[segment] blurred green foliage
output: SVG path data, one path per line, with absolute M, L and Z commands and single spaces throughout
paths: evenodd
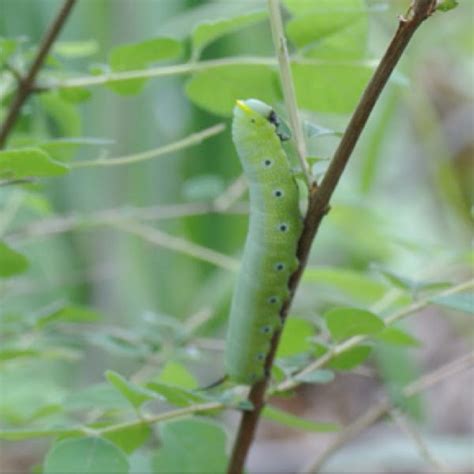
M 241 395 L 225 385 L 213 393 L 195 390 L 202 381 L 222 376 L 222 339 L 236 272 L 214 266 L 219 256 L 239 258 L 246 232 L 248 205 L 244 187 L 238 181 L 241 172 L 229 131 L 229 118 L 236 98 L 259 97 L 284 112 L 276 59 L 273 52 L 265 1 L 96 0 L 78 3 L 36 81 L 40 91 L 29 98 L 0 157 L 0 373 L 2 388 L 0 438 L 13 441 L 45 436 L 58 437 L 45 457 L 42 472 L 104 472 L 104 465 L 118 472 L 168 472 L 223 471 L 226 462 L 225 433 L 219 424 L 203 419 L 172 420 L 153 426 L 145 420 L 161 406 L 176 406 L 176 416 L 204 412 L 213 415 L 225 407 L 249 408 Z M 470 277 L 473 259 L 470 248 L 473 171 L 471 125 L 473 72 L 468 58 L 473 52 L 472 6 L 466 4 L 444 16 L 436 14 L 424 24 L 384 93 L 338 189 L 313 251 L 291 316 L 284 331 L 275 369 L 276 384 L 286 380 L 320 384 L 332 383 L 334 372 L 351 370 L 372 361 L 394 403 L 421 417 L 422 398 L 403 400 L 401 389 L 420 374 L 412 351 L 424 342 L 406 326 L 386 327 L 383 319 L 422 299 L 435 304 L 449 322 L 460 312 L 472 312 L 473 294 L 439 296 L 442 291 Z M 330 157 L 360 96 L 396 26 L 396 14 L 403 13 L 408 3 L 365 0 L 283 1 L 298 104 L 308 127 L 309 156 Z M 0 123 L 4 119 L 17 86 L 15 74 L 24 74 L 59 3 L 54 0 L 0 0 Z M 224 120 L 227 130 L 193 146 L 133 165 L 79 168 L 81 161 L 110 159 L 164 146 Z M 315 431 L 331 431 L 336 425 L 305 420 L 270 407 L 265 415 L 283 425 Z M 335 355 L 324 369 L 298 376 L 298 372 L 345 340 L 362 335 L 365 341 Z M 113 225 L 117 221 L 158 227 L 165 235 L 157 245 Z M 457 3 L 446 0 L 441 8 L 448 11 Z M 149 439 L 161 439 L 159 450 Z

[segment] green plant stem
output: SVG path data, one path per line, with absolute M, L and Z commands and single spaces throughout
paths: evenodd
M 103 158 L 92 160 L 79 161 L 71 164 L 72 168 L 96 167 L 107 166 L 127 165 L 148 160 L 179 151 L 193 146 L 224 131 L 226 125 L 220 123 L 198 132 L 191 134 L 183 139 L 164 146 L 142 152 L 115 158 Z
M 165 66 L 161 66 L 140 70 L 136 70 L 120 72 L 113 72 L 101 75 L 93 76 L 86 76 L 62 80 L 51 80 L 43 85 L 43 90 L 58 89 L 66 89 L 80 87 L 90 87 L 102 85 L 112 82 L 119 82 L 134 79 L 142 79 L 182 75 L 191 74 L 216 68 L 236 65 L 243 66 L 247 65 L 266 66 L 270 67 L 274 66 L 278 66 L 278 62 L 274 57 L 254 56 L 237 56 L 232 57 L 194 62 Z M 378 64 L 378 60 L 349 60 L 337 61 L 321 59 L 316 59 L 294 58 L 291 63 L 313 65 L 317 66 L 326 65 L 357 65 L 370 66 L 374 67 Z
M 23 105 L 35 88 L 35 80 L 53 44 L 63 27 L 76 1 L 77 0 L 65 0 L 57 15 L 46 32 L 39 46 L 37 54 L 26 76 L 19 81 L 16 93 L 10 105 L 5 119 L 0 128 L 0 150 L 4 147 L 8 137 L 17 119 Z
M 303 226 L 303 231 L 298 244 L 297 256 L 299 263 L 298 268 L 289 280 L 290 295 L 283 305 L 280 313 L 281 321 L 285 321 L 300 280 L 307 263 L 313 241 L 324 217 L 329 210 L 329 203 L 333 193 L 360 136 L 376 103 L 390 76 L 417 29 L 433 11 L 436 0 L 413 0 L 413 14 L 407 19 L 401 18 L 397 29 L 384 55 L 367 86 L 351 118 L 322 181 L 320 186 L 312 185 L 309 195 L 309 203 Z M 252 386 L 249 395 L 249 399 L 255 409 L 242 415 L 227 471 L 230 474 L 239 474 L 243 471 L 248 452 L 251 446 L 265 401 L 267 387 L 271 370 L 282 330 L 275 332 L 271 342 L 271 347 L 265 362 L 265 369 L 266 377 Z
M 439 472 L 447 474 L 453 472 L 444 463 L 437 458 L 425 442 L 418 431 L 401 411 L 397 408 L 391 408 L 389 411 L 390 415 L 402 432 L 406 434 L 413 442 L 422 458 L 434 469 L 434 472 Z
M 232 258 L 208 248 L 199 245 L 182 238 L 170 235 L 150 226 L 131 221 L 123 221 L 111 224 L 114 227 L 126 232 L 137 236 L 153 244 L 182 253 L 230 271 L 236 271 L 239 267 L 239 262 Z
M 116 208 L 101 210 L 84 214 L 72 213 L 68 215 L 59 215 L 35 221 L 23 227 L 14 230 L 6 234 L 6 240 L 16 244 L 24 244 L 41 237 L 52 236 L 78 229 L 86 230 L 90 227 L 115 223 L 132 219 L 148 221 L 172 219 L 210 214 L 248 214 L 248 203 L 234 203 L 229 207 L 221 208 L 215 200 L 208 202 L 201 202 L 168 204 L 137 208 L 133 207 Z
M 285 105 L 288 113 L 289 119 L 294 136 L 297 153 L 308 187 L 311 185 L 311 176 L 308 164 L 306 160 L 307 152 L 305 139 L 303 134 L 303 130 L 298 111 L 296 93 L 293 81 L 292 76 L 286 38 L 284 32 L 279 0 L 268 0 L 269 16 L 274 46 L 278 58 L 280 75 Z

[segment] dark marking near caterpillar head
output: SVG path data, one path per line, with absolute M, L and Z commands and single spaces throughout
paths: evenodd
M 279 118 L 273 109 L 272 109 L 268 115 L 267 120 L 275 126 L 275 131 L 280 140 L 281 141 L 285 141 L 290 139 L 290 134 L 284 128 Z
M 284 223 L 282 223 L 278 225 L 278 227 L 279 231 L 283 232 L 287 232 L 289 227 L 288 224 Z
M 278 271 L 280 271 L 284 270 L 285 266 L 284 263 L 280 262 L 279 262 L 275 265 L 275 269 Z
M 263 353 L 258 353 L 256 357 L 257 360 L 259 361 L 263 361 L 265 358 L 265 354 Z
M 283 197 L 284 193 L 281 189 L 277 189 L 273 191 L 273 195 L 278 198 Z
M 263 166 L 269 168 L 267 167 L 271 167 L 273 163 L 273 160 L 269 159 L 265 159 L 264 161 L 263 159 Z
M 255 119 L 251 118 L 253 119 L 250 119 L 251 124 L 252 123 L 255 123 Z
M 278 298 L 275 296 L 271 296 L 268 300 L 269 303 L 272 304 L 276 304 L 278 302 Z

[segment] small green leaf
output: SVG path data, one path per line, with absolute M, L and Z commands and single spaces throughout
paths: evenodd
M 21 254 L 12 249 L 4 243 L 0 241 L 0 278 L 5 278 L 10 277 L 24 272 L 29 268 L 29 263 L 27 259 Z
M 456 0 L 443 0 L 442 2 L 437 5 L 436 10 L 438 10 L 442 12 L 446 12 L 451 10 L 459 6 L 459 2 Z
M 19 358 L 28 357 L 36 357 L 40 355 L 39 351 L 34 349 L 12 348 L 0 348 L 0 361 L 5 361 Z
M 416 292 L 432 290 L 441 289 L 451 286 L 451 284 L 447 282 L 431 281 L 420 281 L 411 279 L 400 275 L 394 272 L 385 269 L 378 266 L 373 265 L 372 268 L 379 272 L 391 283 L 395 286 L 405 290 L 408 290 L 412 292 Z
M 262 20 L 266 15 L 265 11 L 260 10 L 258 11 L 248 11 L 244 14 L 232 17 L 233 18 L 221 18 L 206 21 L 198 24 L 194 29 L 191 36 L 193 53 L 193 57 L 197 58 L 205 47 L 217 39 L 225 35 L 256 23 Z
M 65 100 L 72 103 L 79 103 L 87 101 L 91 97 L 91 93 L 88 89 L 80 87 L 76 87 L 74 88 L 60 89 L 59 92 L 60 97 Z
M 364 89 L 373 72 L 373 67 L 358 65 L 332 64 L 296 64 L 291 65 L 299 106 L 320 113 L 344 114 L 352 112 L 357 104 Z
M 6 63 L 9 57 L 14 53 L 16 49 L 18 44 L 18 40 L 13 38 L 8 38 L 0 37 L 0 64 Z
M 37 99 L 46 113 L 53 121 L 55 125 L 55 130 L 58 135 L 67 136 L 80 136 L 82 128 L 82 117 L 77 106 L 68 101 L 64 100 L 60 94 L 59 90 L 52 90 L 52 91 L 39 94 Z
M 337 131 L 320 126 L 308 121 L 303 121 L 303 130 L 305 135 L 308 139 L 312 139 L 317 138 L 323 136 L 342 136 L 342 133 Z M 329 158 L 324 158 L 327 159 Z
M 48 314 L 39 317 L 36 321 L 36 328 L 42 328 L 49 324 L 59 322 L 86 323 L 94 322 L 100 319 L 101 315 L 97 312 L 88 308 L 75 305 L 67 306 Z
M 321 370 L 317 370 L 304 374 L 300 374 L 302 375 L 297 374 L 294 378 L 299 381 L 307 383 L 325 384 L 333 381 L 335 376 L 333 372 L 329 370 L 323 369 L 319 369 Z
M 149 64 L 160 61 L 174 59 L 180 56 L 182 49 L 181 42 L 175 39 L 169 38 L 156 38 L 141 42 L 121 45 L 113 49 L 109 55 L 109 63 L 112 71 L 116 72 L 145 69 Z M 121 81 L 111 81 L 106 85 L 116 92 L 124 95 L 135 94 L 141 91 L 147 80 L 140 78 Z
M 327 291 L 336 291 L 353 300 L 365 304 L 369 304 L 381 298 L 387 292 L 387 286 L 377 281 L 362 273 L 350 269 L 326 266 L 320 267 L 311 267 L 306 269 L 303 275 L 303 281 L 320 285 Z
M 174 473 L 186 474 L 205 473 L 224 473 L 227 465 L 226 446 L 226 436 L 224 430 L 216 423 L 202 419 L 188 419 L 159 424 L 160 432 L 161 446 L 153 458 L 153 472 L 165 474 Z
M 385 325 L 382 319 L 368 311 L 350 307 L 335 308 L 330 310 L 324 315 L 327 325 L 332 337 L 336 341 L 340 341 L 356 335 L 373 335 L 378 333 L 384 329 Z
M 402 391 L 404 387 L 420 377 L 420 370 L 414 357 L 409 352 L 407 347 L 391 345 L 385 345 L 378 344 L 375 349 L 374 355 L 374 359 L 385 387 L 396 406 L 400 407 L 408 414 L 419 420 L 422 415 L 424 405 L 420 394 L 413 397 L 404 397 Z
M 192 79 L 186 84 L 186 94 L 195 104 L 213 113 L 224 116 L 230 116 L 237 99 L 256 97 L 268 103 L 272 104 L 279 100 L 281 96 L 278 84 L 276 72 L 271 68 L 258 65 L 232 65 L 207 69 L 194 75 Z
M 104 437 L 113 443 L 119 448 L 129 455 L 141 446 L 148 440 L 152 433 L 150 426 L 146 424 L 142 424 L 136 426 L 126 427 L 120 430 L 106 433 Z
M 191 405 L 195 403 L 203 402 L 205 398 L 197 394 L 192 392 L 173 385 L 168 385 L 163 383 L 157 382 L 151 382 L 147 384 L 147 388 L 155 392 L 161 396 L 169 403 L 173 405 L 182 407 Z
M 137 385 L 127 380 L 118 373 L 111 370 L 107 370 L 104 375 L 110 383 L 136 408 L 138 408 L 146 401 L 156 398 L 156 395 L 151 391 Z
M 165 384 L 174 385 L 186 389 L 193 389 L 199 386 L 198 385 L 197 381 L 193 375 L 181 364 L 173 361 L 168 361 L 165 366 L 161 372 L 159 377 L 159 381 Z
M 105 439 L 97 437 L 89 437 L 85 438 L 75 438 L 62 440 L 54 444 L 46 456 L 44 463 L 43 474 L 102 474 L 106 473 L 121 474 L 127 474 L 129 471 L 129 466 L 127 458 L 123 452 L 112 443 Z
M 8 179 L 17 179 L 31 177 L 43 177 L 63 175 L 68 172 L 68 167 L 63 164 L 53 160 L 47 153 L 38 148 L 23 148 L 21 149 L 15 149 L 0 151 L 0 177 Z
M 225 183 L 221 176 L 215 175 L 209 175 L 201 175 L 188 179 L 183 185 L 183 196 L 189 201 L 206 200 L 210 200 L 215 198 L 221 194 L 225 188 Z
M 77 137 L 73 138 L 59 138 L 37 144 L 37 147 L 40 148 L 48 154 L 54 159 L 62 162 L 70 160 L 74 152 L 81 146 L 102 147 L 114 144 L 113 140 L 103 138 L 87 137 Z
M 123 395 L 110 385 L 103 383 L 91 385 L 84 389 L 72 392 L 68 395 L 64 403 L 66 409 L 70 411 L 98 409 L 103 410 L 124 410 L 129 409 L 130 405 Z
M 319 0 L 315 2 L 300 2 L 300 6 L 294 10 L 297 14 L 287 23 L 287 33 L 290 40 L 299 48 L 304 48 L 304 55 L 313 57 L 326 58 L 333 60 L 352 59 L 364 58 L 366 52 L 369 27 L 368 22 L 367 7 L 364 0 Z M 293 3 L 292 7 L 296 6 L 296 2 L 290 1 L 286 3 Z
M 95 40 L 86 40 L 84 41 L 58 41 L 54 43 L 53 48 L 54 53 L 55 53 L 66 58 L 81 58 L 90 56 L 94 54 L 99 51 L 99 43 Z
M 373 349 L 369 346 L 362 345 L 347 350 L 336 356 L 332 358 L 330 362 L 327 365 L 328 367 L 339 370 L 350 370 L 356 367 L 361 364 L 367 359 Z
M 285 325 L 278 348 L 277 357 L 279 358 L 292 356 L 310 351 L 312 347 L 311 340 L 312 337 L 315 333 L 315 329 L 309 321 L 299 318 L 293 317 L 289 317 L 285 323 Z
M 264 417 L 280 424 L 301 430 L 312 432 L 334 432 L 340 430 L 337 424 L 325 422 L 316 422 L 298 417 L 280 409 L 267 405 L 262 412 Z
M 450 295 L 439 296 L 432 298 L 431 301 L 436 304 L 467 313 L 474 314 L 474 293 L 462 293 Z
M 421 345 L 420 341 L 406 332 L 398 328 L 392 327 L 386 327 L 383 331 L 376 335 L 375 338 L 383 342 L 395 345 L 402 346 L 408 346 L 417 347 Z

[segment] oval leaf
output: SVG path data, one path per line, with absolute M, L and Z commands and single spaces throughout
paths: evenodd
M 21 254 L 12 249 L 4 243 L 0 241 L 0 277 L 10 277 L 22 273 L 28 269 L 29 263 L 27 259 Z
M 109 441 L 98 437 L 82 438 L 66 439 L 54 444 L 46 457 L 43 470 L 44 474 L 87 474 L 91 473 L 98 474 L 110 473 L 119 474 L 127 474 L 129 471 L 129 466 L 127 458 L 124 453 Z
M 224 430 L 216 423 L 204 420 L 189 419 L 160 424 L 160 435 L 162 446 L 156 454 L 153 460 L 153 473 L 167 473 L 193 474 L 197 472 L 204 473 L 217 473 L 226 472 L 227 458 L 225 453 L 226 439 Z
M 330 362 L 327 365 L 328 367 L 340 370 L 350 370 L 356 367 L 364 362 L 370 354 L 373 349 L 369 346 L 358 346 L 345 351 L 332 358 Z
M 266 418 L 289 427 L 311 432 L 331 432 L 338 431 L 339 427 L 335 423 L 321 422 L 316 422 L 298 417 L 287 412 L 268 405 L 263 409 L 263 416 Z
M 123 71 L 138 70 L 146 68 L 149 64 L 163 60 L 176 58 L 181 54 L 182 48 L 181 42 L 175 39 L 169 38 L 156 38 L 137 43 L 120 45 L 111 51 L 109 55 L 109 64 L 112 70 L 118 72 Z M 147 80 L 139 78 L 127 80 L 109 82 L 108 87 L 120 94 L 126 95 L 140 92 Z
M 38 148 L 23 148 L 19 149 L 0 151 L 0 178 L 17 179 L 31 177 L 43 177 L 63 175 L 68 172 L 68 166 L 53 160 L 47 153 Z
M 186 84 L 186 94 L 195 104 L 213 113 L 224 116 L 230 116 L 236 100 L 254 97 L 271 104 L 279 100 L 281 96 L 275 71 L 269 67 L 257 65 L 230 65 L 232 66 L 215 67 L 198 73 Z
M 155 399 L 156 397 L 154 393 L 127 380 L 122 376 L 116 372 L 109 370 L 105 374 L 108 381 L 136 408 L 142 405 L 147 400 Z
M 332 337 L 336 341 L 340 341 L 356 335 L 371 335 L 376 334 L 383 330 L 385 326 L 384 321 L 374 314 L 368 311 L 350 307 L 342 307 L 340 308 L 335 308 L 329 311 L 324 315 L 327 325 Z

